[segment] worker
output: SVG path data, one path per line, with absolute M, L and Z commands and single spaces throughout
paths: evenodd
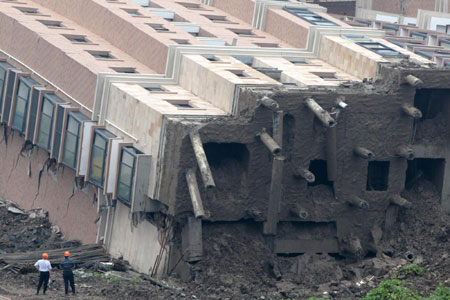
M 42 255 L 42 259 L 38 260 L 34 265 L 38 270 L 40 272 L 39 281 L 36 294 L 38 295 L 41 287 L 43 283 L 43 293 L 45 296 L 50 276 L 50 270 L 52 269 L 51 264 L 48 259 L 48 255 L 47 253 L 43 253 Z
M 70 281 L 70 283 L 71 289 L 73 294 L 75 294 L 75 290 L 74 277 L 72 270 L 75 266 L 74 262 L 68 257 L 70 257 L 70 253 L 69 251 L 65 251 L 64 256 L 65 257 L 62 261 L 60 265 L 60 266 L 63 270 L 63 276 L 65 289 L 65 293 L 67 296 L 68 292 L 68 285 Z

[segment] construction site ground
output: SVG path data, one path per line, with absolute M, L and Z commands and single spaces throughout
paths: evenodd
M 75 276 L 78 295 L 70 298 L 95 300 L 106 299 L 251 299 L 307 299 L 311 297 L 338 299 L 361 299 L 382 281 L 395 278 L 405 280 L 406 286 L 428 296 L 439 284 L 450 285 L 450 263 L 448 250 L 450 245 L 450 217 L 441 211 L 439 196 L 433 184 L 423 179 L 401 195 L 413 204 L 411 209 L 400 208 L 397 221 L 390 229 L 372 233 L 375 237 L 374 251 L 359 259 L 351 256 L 326 254 L 274 256 L 267 246 L 267 240 L 261 233 L 261 224 L 247 221 L 229 223 L 205 223 L 203 229 L 204 259 L 193 266 L 191 282 L 183 282 L 175 276 L 158 280 L 130 271 L 125 272 L 96 270 L 91 268 L 79 268 Z M 12 213 L 4 205 L 0 210 L 0 254 L 34 250 L 66 247 L 72 243 L 62 240 L 61 235 L 42 213 L 37 212 L 34 216 Z M 13 272 L 0 261 L 0 299 L 44 299 L 43 295 L 35 296 L 38 276 L 36 272 L 22 274 Z M 45 299 L 61 299 L 65 297 L 61 270 L 55 270 L 51 276 L 51 283 Z M 423 267 L 423 274 L 404 271 L 413 264 Z

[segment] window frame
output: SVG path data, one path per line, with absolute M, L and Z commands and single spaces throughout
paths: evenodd
M 14 113 L 10 117 L 11 121 L 10 125 L 12 129 L 17 131 L 21 133 L 21 134 L 25 134 L 27 128 L 27 124 L 29 109 L 30 99 L 32 95 L 32 91 L 33 87 L 39 85 L 37 82 L 30 77 L 19 77 L 15 95 L 14 94 L 13 111 Z M 16 119 L 17 115 L 17 106 L 19 100 L 24 101 L 24 112 L 22 118 L 23 118 L 22 123 L 22 128 L 18 128 L 15 124 Z M 19 91 L 22 83 L 24 84 L 28 90 L 26 100 L 19 96 Z
M 119 161 L 119 165 L 117 174 L 116 189 L 116 198 L 126 205 L 131 206 L 133 201 L 133 192 L 136 170 L 137 156 L 144 153 L 132 146 L 122 146 L 121 149 Z M 127 167 L 131 168 L 131 176 L 129 180 L 129 186 L 127 186 L 129 190 L 129 199 L 125 199 L 120 193 L 120 189 L 122 170 L 123 165 L 127 166 Z M 124 152 L 131 156 L 133 159 L 133 163 L 131 167 L 123 161 Z M 122 184 L 126 186 L 126 182 Z
M 41 148 L 47 151 L 51 150 L 53 143 L 55 125 L 56 113 L 58 104 L 66 103 L 67 102 L 53 94 L 49 94 L 45 93 L 42 98 L 42 102 L 39 107 L 39 122 L 38 127 L 36 131 L 37 132 L 36 139 L 36 145 Z M 44 113 L 44 106 L 46 101 L 52 105 L 52 115 L 50 119 L 50 130 L 48 134 L 48 139 L 46 147 L 38 142 L 41 135 L 42 121 Z M 48 115 L 45 116 L 49 117 Z
M 0 118 L 3 113 L 3 105 L 6 92 L 6 86 L 8 74 L 8 69 L 12 69 L 15 67 L 4 61 L 0 61 L 0 72 L 3 72 L 4 74 L 3 80 L 0 79 L 0 82 L 2 82 L 0 85 Z
M 98 187 L 103 189 L 106 175 L 105 170 L 107 165 L 106 163 L 106 159 L 108 155 L 109 139 L 117 136 L 110 132 L 106 129 L 102 127 L 98 128 L 97 126 L 94 130 L 92 137 L 90 153 L 89 164 L 88 181 L 92 184 Z M 104 141 L 105 147 L 102 152 L 102 157 L 101 176 L 98 180 L 92 176 L 92 169 L 93 171 L 92 165 L 94 157 L 94 151 L 95 147 L 100 147 L 95 144 L 97 136 Z
M 83 121 L 90 121 L 90 118 L 77 110 L 78 111 L 68 111 L 67 116 L 67 120 L 65 121 L 63 133 L 64 133 L 64 138 L 62 142 L 63 143 L 61 149 L 62 149 L 61 158 L 61 163 L 67 167 L 72 168 L 70 169 L 76 170 L 78 165 L 81 142 L 81 139 L 83 127 Z M 75 148 L 73 153 L 74 157 L 73 165 L 71 165 L 65 160 L 66 156 L 67 144 L 67 138 L 68 134 L 75 136 Z M 69 123 L 69 119 L 73 119 L 76 124 L 77 122 L 78 130 L 76 135 L 73 133 L 68 131 Z
M 340 27 L 341 25 L 336 24 L 336 23 L 325 18 L 306 8 L 287 7 L 283 7 L 283 11 L 284 10 L 313 25 L 319 26 L 336 27 Z

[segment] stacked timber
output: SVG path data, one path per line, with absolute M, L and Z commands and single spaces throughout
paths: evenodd
M 64 252 L 68 250 L 71 254 L 70 258 L 72 259 L 77 266 L 99 262 L 108 262 L 110 259 L 102 245 L 96 244 L 89 244 L 76 247 L 53 249 L 42 249 L 30 252 L 12 253 L 4 254 L 0 255 L 0 261 L 4 266 L 0 268 L 0 270 L 9 270 L 15 272 L 19 272 L 24 266 L 31 266 L 42 257 L 42 253 L 48 253 L 50 261 L 53 267 L 57 267 L 64 258 Z

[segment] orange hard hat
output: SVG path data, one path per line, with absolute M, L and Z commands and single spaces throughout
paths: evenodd
M 65 251 L 64 254 L 65 258 L 66 257 L 70 256 L 70 252 L 69 251 Z
M 47 253 L 43 253 L 42 256 L 43 259 L 47 259 L 48 258 L 48 254 Z

